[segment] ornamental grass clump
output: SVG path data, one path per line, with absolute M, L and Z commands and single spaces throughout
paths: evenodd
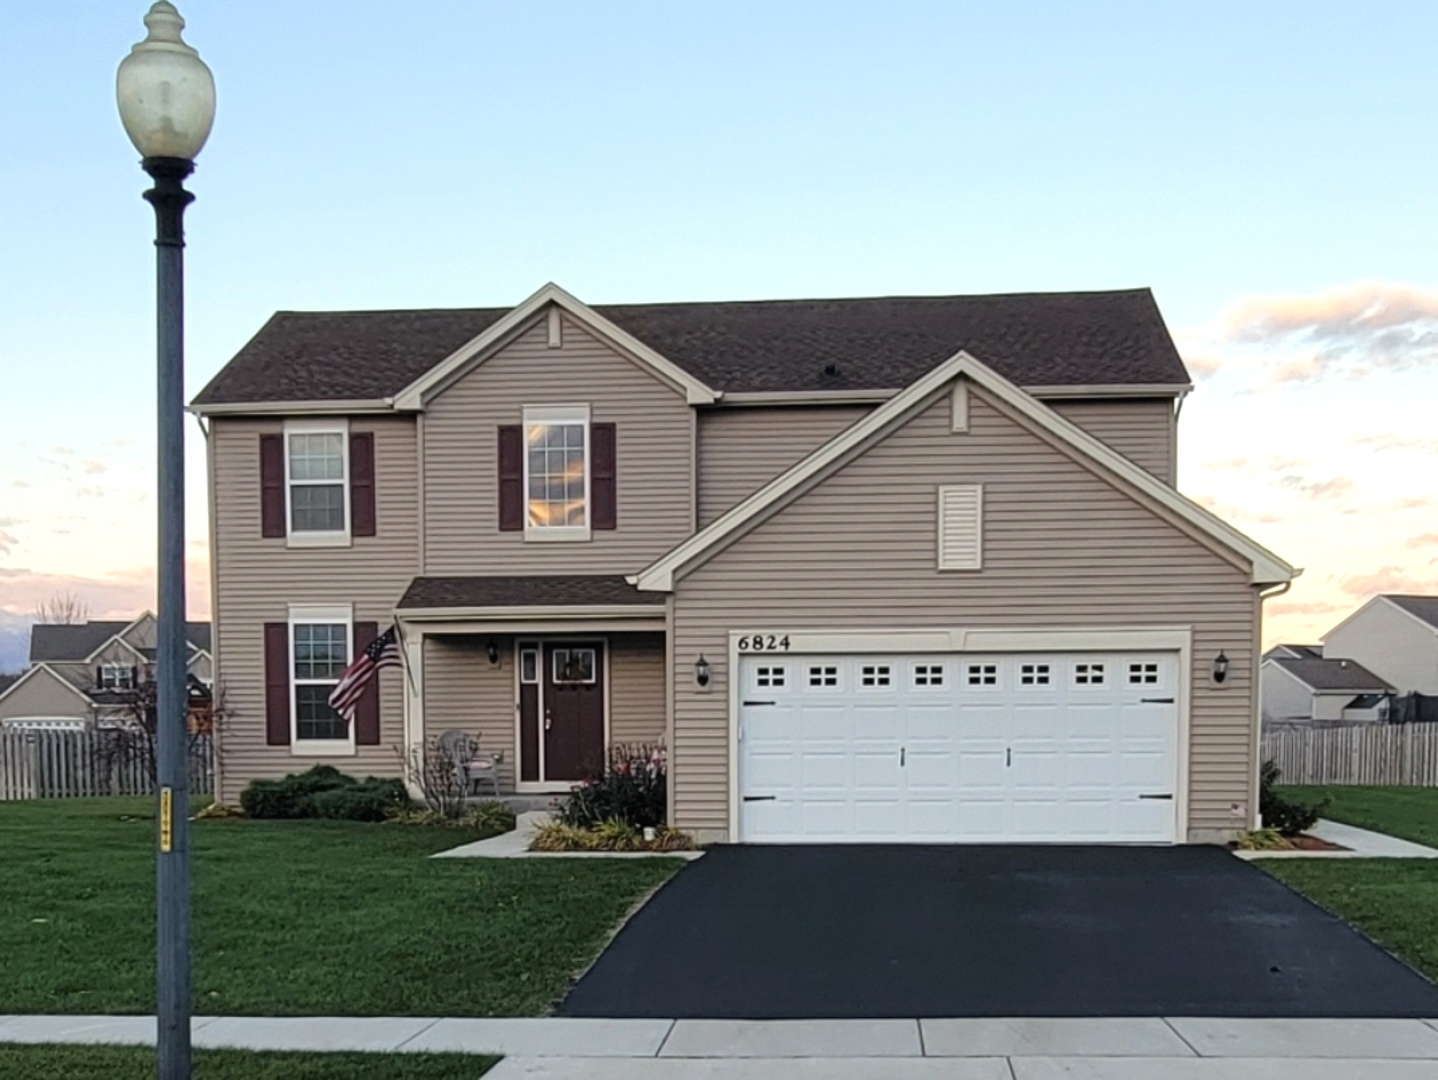
M 611 819 L 590 828 L 578 827 L 556 820 L 547 822 L 540 826 L 530 844 L 530 850 L 544 852 L 656 852 L 693 850 L 696 846 L 692 838 L 685 833 L 665 827 L 655 828 L 653 840 L 646 840 L 643 830 L 635 828 L 624 822 Z

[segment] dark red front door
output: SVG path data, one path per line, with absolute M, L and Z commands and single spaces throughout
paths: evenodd
M 603 768 L 605 745 L 605 700 L 603 643 L 599 641 L 562 641 L 545 643 L 543 649 L 543 698 L 544 781 L 578 781 L 595 774 Z

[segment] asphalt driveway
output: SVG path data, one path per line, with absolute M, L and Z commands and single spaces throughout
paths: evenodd
M 1438 988 L 1349 927 L 1252 866 L 1214 847 L 858 846 L 720 846 L 681 872 L 631 920 L 559 1007 L 560 1015 L 597 1017 L 776 1018 L 1103 1016 L 1438 1017 Z

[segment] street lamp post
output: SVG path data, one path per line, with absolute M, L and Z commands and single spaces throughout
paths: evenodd
M 191 1074 L 189 924 L 188 770 L 184 498 L 183 213 L 193 196 L 182 186 L 211 130 L 215 105 L 214 80 L 208 68 L 180 36 L 185 23 L 172 3 L 158 0 L 143 19 L 149 34 L 121 62 L 117 75 L 117 99 L 122 122 L 155 186 L 144 194 L 155 210 L 157 259 L 158 627 L 156 656 L 158 821 L 157 828 L 157 905 L 158 1075 L 161 1080 L 188 1080 Z

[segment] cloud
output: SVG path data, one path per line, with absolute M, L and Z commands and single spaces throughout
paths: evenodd
M 1411 537 L 1405 542 L 1405 546 L 1409 548 L 1421 548 L 1425 547 L 1438 546 L 1438 531 L 1421 534 L 1417 536 Z
M 39 603 L 59 592 L 72 592 L 87 604 L 91 618 L 131 618 L 146 610 L 153 610 L 155 603 L 154 570 L 148 567 L 138 567 L 96 577 L 40 572 L 23 568 L 0 568 L 0 576 L 6 583 L 0 598 L 0 613 L 16 616 L 30 615 Z M 187 560 L 187 598 L 191 616 L 207 618 L 209 610 L 208 558 L 205 553 L 192 551 Z
M 1266 604 L 1264 610 L 1266 615 L 1278 616 L 1298 614 L 1305 615 L 1327 614 L 1340 609 L 1335 605 L 1324 601 L 1313 602 L 1278 602 Z
M 1408 497 L 1399 500 L 1393 505 L 1393 509 L 1409 510 L 1410 509 L 1420 509 L 1438 506 L 1438 501 L 1428 497 Z
M 1266 512 L 1255 512 L 1230 504 L 1222 503 L 1212 496 L 1204 494 L 1193 496 L 1195 502 L 1224 520 L 1241 520 L 1265 524 L 1273 524 L 1282 521 L 1282 517 Z
M 1341 576 L 1338 581 L 1338 586 L 1343 592 L 1353 596 L 1365 597 L 1381 593 L 1423 593 L 1438 586 L 1438 582 L 1430 578 L 1419 578 L 1399 566 L 1385 566 L 1372 573 Z
M 1427 453 L 1438 453 L 1438 438 L 1428 438 L 1406 435 L 1395 432 L 1385 432 L 1354 437 L 1351 441 L 1356 445 L 1365 446 L 1377 451 L 1406 450 L 1415 450 Z
M 1380 372 L 1390 373 L 1424 368 L 1438 361 L 1438 291 L 1391 283 L 1368 281 L 1311 294 L 1252 296 L 1237 301 L 1210 324 L 1179 334 L 1186 362 L 1206 378 L 1223 371 L 1243 375 L 1250 391 L 1263 392 L 1308 386 L 1329 379 L 1354 380 Z
M 17 536 L 13 533 L 3 528 L 0 528 L 0 555 L 8 555 L 20 542 Z
M 1300 474 L 1290 474 L 1282 477 L 1278 482 L 1278 486 L 1298 493 L 1314 500 L 1329 500 L 1339 498 L 1358 488 L 1355 482 L 1346 477 L 1337 476 L 1322 480 L 1311 480 Z
M 95 459 L 84 459 L 81 464 L 83 470 L 86 474 L 93 475 L 103 474 L 107 471 L 107 467 L 105 463 Z

